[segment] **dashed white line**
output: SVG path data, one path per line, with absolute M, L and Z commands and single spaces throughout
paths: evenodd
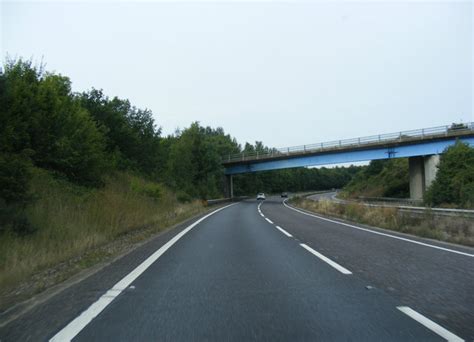
M 331 266 L 342 273 L 348 275 L 348 274 L 352 274 L 352 272 L 340 265 L 321 254 L 305 244 L 300 244 L 300 246 L 301 246 L 311 253 L 330 265 Z
M 292 237 L 292 235 L 280 227 L 281 226 L 276 225 L 275 227 L 288 237 Z
M 404 306 L 400 306 L 396 308 L 421 324 L 435 333 L 448 341 L 457 342 L 465 341 L 464 340 L 441 326 L 422 315 L 409 307 Z
M 270 219 L 266 218 L 264 219 L 269 222 L 270 224 L 274 224 L 273 223 Z
M 260 216 L 265 217 L 261 212 L 260 215 Z
M 190 225 L 170 240 L 155 252 L 132 271 L 117 283 L 88 308 L 50 339 L 50 341 L 70 341 L 110 304 L 120 293 L 129 287 L 132 282 L 136 279 L 162 255 L 182 237 L 194 227 L 210 216 L 237 203 L 234 203 L 218 209 L 206 215 Z
M 283 202 L 284 206 L 299 213 L 326 221 L 334 223 L 356 229 L 383 236 L 384 236 L 412 243 L 445 251 L 453 253 L 470 257 L 474 257 L 474 254 L 471 254 L 451 249 L 429 244 L 414 240 L 376 231 L 356 226 L 342 222 L 330 219 L 317 215 L 311 214 L 301 210 L 295 208 L 286 204 L 286 200 Z

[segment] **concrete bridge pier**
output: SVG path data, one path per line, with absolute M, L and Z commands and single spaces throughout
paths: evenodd
M 418 156 L 409 158 L 409 175 L 410 197 L 412 199 L 418 200 L 422 200 L 424 194 L 426 190 L 432 183 L 436 177 L 437 170 L 437 166 L 440 158 L 439 155 L 431 155 L 427 156 Z
M 225 175 L 224 186 L 224 194 L 226 198 L 232 198 L 234 197 L 233 190 L 233 176 L 231 175 Z

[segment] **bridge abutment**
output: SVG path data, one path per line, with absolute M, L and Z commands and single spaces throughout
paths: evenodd
M 426 190 L 432 183 L 436 177 L 437 170 L 437 166 L 439 162 L 439 155 L 430 155 L 428 156 L 418 156 L 409 158 L 409 176 L 410 198 L 416 200 L 422 200 L 424 194 Z

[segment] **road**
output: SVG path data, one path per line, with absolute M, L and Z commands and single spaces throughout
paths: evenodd
M 279 198 L 271 198 L 261 204 L 250 200 L 229 206 L 213 214 L 164 234 L 130 255 L 105 268 L 93 276 L 65 290 L 0 330 L 1 341 L 28 340 L 47 340 L 53 337 L 57 340 L 92 341 L 168 340 L 173 341 L 206 340 L 241 340 L 434 341 L 459 338 L 474 340 L 474 250 L 379 230 L 365 230 L 308 215 L 285 206 Z
M 329 191 L 327 192 L 319 193 L 312 195 L 311 195 L 306 198 L 317 201 L 320 200 L 326 200 L 337 201 L 337 198 L 334 196 L 338 195 L 336 191 Z

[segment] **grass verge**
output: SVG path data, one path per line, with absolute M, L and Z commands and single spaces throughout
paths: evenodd
M 290 204 L 300 208 L 327 216 L 331 216 L 373 226 L 410 234 L 423 237 L 470 246 L 474 246 L 474 220 L 462 216 L 456 217 L 450 217 L 435 216 L 432 212 L 428 211 L 422 215 L 399 211 L 397 208 L 390 208 L 368 207 L 358 203 L 343 204 L 325 200 L 317 201 L 310 200 L 303 197 L 295 197 L 290 200 Z
M 105 187 L 98 189 L 84 188 L 56 178 L 46 171 L 37 169 L 32 180 L 32 191 L 37 197 L 25 212 L 36 232 L 22 236 L 13 233 L 5 232 L 0 235 L 0 311 L 45 289 L 60 282 L 81 270 L 121 253 L 143 240 L 175 224 L 204 211 L 206 207 L 199 201 L 180 203 L 175 194 L 160 184 L 154 183 L 129 174 L 119 173 L 105 179 Z

